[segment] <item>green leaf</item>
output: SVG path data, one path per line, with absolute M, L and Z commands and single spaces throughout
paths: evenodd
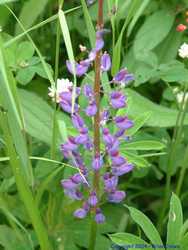
M 125 143 L 123 143 L 122 146 L 123 148 L 124 146 L 125 150 L 160 150 L 165 148 L 165 145 L 162 143 L 158 141 L 146 140 L 142 140 L 144 141 L 140 141 Z
M 35 68 L 31 66 L 32 67 L 28 66 L 30 67 L 23 68 L 19 70 L 16 76 L 16 79 L 20 84 L 25 85 L 29 83 L 33 78 L 35 75 Z
M 135 55 L 144 51 L 148 51 L 151 50 L 157 46 L 168 34 L 173 24 L 175 16 L 171 13 L 166 10 L 160 10 L 148 17 L 138 32 L 135 39 L 134 44 L 134 49 Z
M 94 47 L 95 45 L 95 29 L 93 25 L 91 17 L 89 13 L 88 8 L 86 4 L 86 1 L 85 0 L 81 0 L 82 7 L 83 9 L 84 17 L 87 28 L 88 33 L 91 47 Z
M 151 114 L 149 118 L 146 123 L 147 126 L 158 127 L 171 127 L 175 126 L 178 113 L 178 111 L 174 109 L 170 109 L 165 107 L 161 105 L 156 104 L 144 97 L 139 94 L 135 91 L 130 89 L 126 89 L 125 93 L 128 95 L 129 99 L 131 99 L 129 104 L 128 111 L 128 115 L 131 117 L 136 117 L 145 112 L 151 112 Z M 188 125 L 188 115 L 185 115 L 184 125 Z M 126 111 L 127 110 L 123 111 L 126 112 Z
M 133 135 L 147 122 L 151 115 L 151 112 L 144 112 L 144 113 L 140 115 L 134 119 L 133 120 L 134 126 L 126 131 L 126 135 L 128 136 L 132 136 Z
M 134 247 L 130 247 L 127 249 L 132 250 L 136 248 L 136 249 L 140 250 L 144 248 L 144 246 L 146 246 L 148 250 L 153 249 L 149 247 L 149 244 L 139 237 L 132 234 L 126 233 L 114 233 L 116 234 L 109 235 L 110 239 L 116 244 L 123 247 L 130 246 L 132 245 Z M 142 246 L 140 249 L 139 245 Z
M 50 145 L 51 141 L 52 133 L 52 123 L 51 123 L 53 116 L 53 109 L 43 100 L 35 94 L 34 94 L 20 88 L 19 93 L 22 105 L 25 123 L 27 133 L 28 133 L 32 136 L 40 141 L 42 141 Z
M 144 168 L 149 166 L 149 162 L 142 157 L 138 155 L 125 151 L 127 150 L 121 149 L 121 154 L 127 158 L 128 162 L 132 163 L 133 165 L 137 167 Z
M 16 0 L 0 0 L 0 5 L 3 4 L 7 4 L 8 3 L 18 1 Z
M 167 245 L 178 245 L 180 244 L 181 234 L 181 229 L 183 225 L 183 214 L 182 209 L 181 202 L 177 195 L 176 195 L 173 193 L 171 198 L 170 205 L 169 217 L 167 229 Z
M 39 16 L 44 10 L 49 0 L 42 0 L 38 1 L 34 0 L 29 0 L 24 3 L 20 13 L 19 18 L 20 21 L 23 25 L 25 29 L 27 29 L 31 27 Z M 17 34 L 21 33 L 22 29 L 20 27 L 17 23 L 15 33 Z
M 155 249 L 158 250 L 162 248 L 160 247 L 158 248 L 157 246 L 163 246 L 163 244 L 159 234 L 157 230 L 153 224 L 147 216 L 142 213 L 142 212 L 135 208 L 126 206 L 129 210 L 131 216 L 134 221 L 140 226 L 147 237 L 151 242 L 152 244 L 156 245 L 156 247 Z
M 31 42 L 27 41 L 25 41 L 19 44 L 17 49 L 16 52 L 17 58 L 17 62 L 19 63 L 23 61 L 28 60 L 34 55 L 35 50 Z

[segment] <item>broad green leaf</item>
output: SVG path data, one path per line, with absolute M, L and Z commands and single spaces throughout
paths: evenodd
M 170 203 L 169 217 L 167 229 L 167 245 L 178 245 L 180 244 L 181 234 L 180 236 L 182 225 L 183 227 L 183 214 L 182 209 L 181 202 L 177 195 L 176 196 L 173 192 Z
M 144 112 L 144 113 L 140 115 L 133 120 L 134 126 L 126 131 L 126 135 L 129 136 L 131 136 L 135 134 L 148 120 L 151 115 L 151 112 Z
M 186 233 L 185 236 L 182 237 L 180 244 L 180 250 L 188 250 L 188 233 Z
M 159 234 L 157 230 L 153 224 L 147 216 L 137 209 L 135 208 L 126 206 L 129 210 L 131 216 L 134 221 L 140 226 L 147 237 L 151 242 L 152 244 L 156 245 L 156 247 L 155 249 L 158 250 L 162 248 L 157 246 L 163 246 L 163 244 Z
M 86 1 L 85 0 L 81 0 L 82 7 L 83 9 L 84 17 L 87 28 L 88 33 L 91 47 L 94 47 L 95 45 L 95 30 L 93 25 L 92 20 L 89 13 L 88 8 L 86 4 Z
M 16 52 L 17 58 L 17 62 L 20 63 L 23 61 L 30 59 L 34 54 L 35 50 L 32 44 L 30 43 L 32 42 L 26 41 L 23 42 L 19 44 L 17 49 Z
M 158 141 L 146 140 L 142 140 L 144 141 L 139 141 L 124 143 L 120 146 L 123 148 L 125 148 L 125 150 L 160 150 L 165 148 L 165 145 L 162 143 Z
M 142 239 L 139 237 L 135 235 L 127 233 L 117 233 L 109 235 L 110 239 L 116 244 L 120 246 L 125 247 L 127 246 L 130 250 L 136 249 L 140 250 L 144 248 L 144 246 L 149 250 L 151 250 L 152 249 L 147 242 Z M 128 246 L 131 246 L 129 247 Z M 142 247 L 139 247 L 140 246 Z
M 19 70 L 16 76 L 16 79 L 20 84 L 25 85 L 29 83 L 33 78 L 35 75 L 35 68 L 31 66 L 32 67 L 26 67 Z
M 24 3 L 20 13 L 19 18 L 20 22 L 22 23 L 25 29 L 27 29 L 31 27 L 37 19 L 39 16 L 44 10 L 46 6 L 49 1 L 50 0 L 42 0 L 38 1 L 34 0 L 29 0 Z M 17 23 L 15 33 L 17 34 L 21 33 L 22 29 L 20 27 Z
M 126 89 L 125 92 L 131 100 L 128 109 L 128 116 L 137 118 L 136 117 L 145 112 L 151 112 L 151 114 L 147 122 L 146 121 L 146 125 L 154 127 L 171 127 L 175 126 L 178 113 L 178 111 L 174 109 L 167 108 L 161 105 L 156 104 L 144 97 L 139 94 L 135 91 L 130 89 Z M 184 125 L 188 125 L 188 115 L 185 115 Z
M 144 51 L 152 50 L 154 48 L 167 36 L 173 24 L 175 16 L 171 13 L 166 10 L 160 10 L 148 17 L 138 32 L 135 38 L 134 43 L 134 49 L 135 55 Z
M 52 126 L 53 110 L 47 103 L 38 96 L 36 94 L 20 89 L 19 91 L 21 102 L 23 107 L 23 111 L 26 129 L 27 133 L 28 133 L 35 138 L 46 143 L 50 146 L 52 135 Z M 66 134 L 66 126 L 65 126 L 62 116 L 61 119 L 61 124 L 64 124 L 64 126 L 62 126 L 63 132 L 61 133 Z M 60 143 L 61 139 L 61 137 L 60 136 L 58 143 Z

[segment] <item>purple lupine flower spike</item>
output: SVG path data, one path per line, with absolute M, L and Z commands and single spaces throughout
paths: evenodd
M 116 176 L 110 176 L 112 175 L 108 172 L 106 173 L 105 173 L 103 177 L 104 183 L 105 191 L 109 193 L 115 190 L 117 186 L 118 182 L 118 177 Z
M 114 152 L 111 152 L 110 156 L 111 156 L 112 165 L 114 166 L 115 165 L 116 166 L 124 164 L 126 161 L 124 157 L 120 156 L 118 151 Z
M 109 71 L 111 67 L 111 59 L 108 53 L 105 52 L 102 56 L 101 59 L 101 70 L 104 72 Z
M 75 142 L 78 144 L 83 144 L 87 143 L 87 142 L 89 139 L 88 133 L 88 129 L 85 127 L 84 127 L 80 129 L 80 134 L 75 138 Z
M 119 191 L 117 190 L 113 192 L 108 195 L 108 201 L 114 203 L 119 203 L 126 197 L 126 193 L 123 191 Z
M 82 200 L 83 198 L 83 197 L 82 193 L 77 190 L 73 189 L 64 189 L 65 196 L 66 195 L 69 197 L 74 200 Z
M 88 61 L 82 61 L 79 63 L 75 63 L 75 72 L 78 77 L 81 77 L 83 75 L 87 72 L 90 65 L 90 62 Z M 74 74 L 74 71 L 72 65 L 70 61 L 66 61 L 67 68 L 71 74 Z
M 72 136 L 69 137 L 67 142 L 61 145 L 62 150 L 71 151 L 78 149 L 77 148 L 77 143 L 75 142 L 75 138 Z
M 102 126 L 106 125 L 107 121 L 109 120 L 110 114 L 108 110 L 104 110 L 101 115 L 100 120 L 100 125 Z
M 130 120 L 129 120 L 127 116 L 118 116 L 114 118 L 114 120 L 116 124 L 117 127 L 121 129 L 128 129 L 132 127 L 133 126 L 133 122 Z
M 126 106 L 126 96 L 122 94 L 122 93 L 118 91 L 115 91 L 111 93 L 110 98 L 110 102 L 112 106 L 114 109 L 118 109 L 122 108 Z

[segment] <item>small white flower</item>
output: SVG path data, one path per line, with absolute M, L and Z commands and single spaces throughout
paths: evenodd
M 69 92 L 71 87 L 73 86 L 73 83 L 71 82 L 67 79 L 58 79 L 57 81 L 57 85 L 55 89 L 55 86 L 54 86 L 48 88 L 49 92 L 48 94 L 52 99 L 52 100 L 57 102 L 58 104 L 60 101 L 60 94 L 63 92 Z
M 179 52 L 179 56 L 182 58 L 188 58 L 188 44 L 187 43 L 183 43 L 178 51 Z

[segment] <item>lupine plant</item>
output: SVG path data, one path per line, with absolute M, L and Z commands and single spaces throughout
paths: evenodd
M 108 202 L 115 203 L 119 203 L 125 198 L 126 194 L 124 191 L 118 190 L 118 183 L 119 177 L 133 170 L 134 166 L 128 162 L 126 158 L 122 156 L 119 147 L 122 141 L 130 139 L 126 135 L 126 131 L 134 125 L 132 121 L 126 116 L 115 115 L 119 109 L 127 107 L 127 98 L 122 90 L 130 81 L 134 80 L 133 75 L 128 73 L 127 69 L 123 68 L 106 84 L 113 85 L 113 89 L 109 96 L 109 103 L 105 106 L 100 106 L 100 97 L 103 93 L 103 89 L 100 83 L 101 76 L 111 69 L 111 60 L 110 56 L 107 52 L 103 52 L 103 48 L 105 44 L 104 37 L 108 30 L 103 29 L 102 25 L 98 25 L 96 36 L 96 42 L 95 47 L 88 54 L 88 58 L 81 61 L 72 63 L 67 60 L 66 64 L 69 72 L 73 75 L 75 67 L 75 72 L 78 77 L 82 77 L 87 73 L 89 69 L 95 65 L 95 70 L 96 76 L 94 89 L 91 82 L 80 87 L 76 87 L 76 91 L 75 102 L 73 102 L 73 93 L 74 88 L 72 83 L 68 79 L 59 81 L 58 86 L 61 85 L 61 88 L 57 89 L 56 99 L 63 111 L 69 113 L 72 119 L 72 125 L 76 128 L 78 133 L 76 137 L 69 136 L 67 141 L 61 145 L 61 151 L 65 159 L 69 160 L 73 166 L 77 168 L 79 173 L 75 174 L 69 178 L 60 181 L 66 195 L 72 199 L 82 201 L 82 207 L 77 209 L 74 213 L 75 217 L 82 219 L 90 212 L 95 213 L 95 222 L 102 223 L 106 220 L 100 208 L 101 196 L 105 196 Z M 95 132 L 91 134 L 82 116 L 83 112 L 90 121 Z M 83 148 L 88 152 L 90 165 L 86 165 L 81 154 L 81 148 Z M 79 107 L 79 96 L 82 95 L 87 99 L 88 104 L 86 108 Z M 116 130 L 112 133 L 108 127 L 108 123 L 113 123 Z M 51 88 L 49 95 L 54 98 L 55 93 Z M 94 182 L 90 181 L 93 177 Z M 98 187 L 102 183 L 101 188 Z

